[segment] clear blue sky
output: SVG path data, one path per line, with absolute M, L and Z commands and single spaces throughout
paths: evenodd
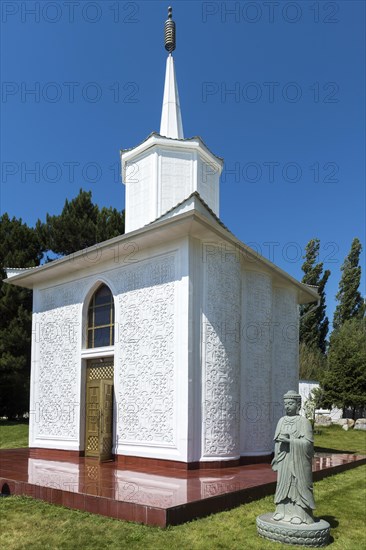
M 230 2 L 178 2 L 172 2 L 177 29 L 177 48 L 175 58 L 185 137 L 200 135 L 211 150 L 225 159 L 226 173 L 221 182 L 221 218 L 236 236 L 300 280 L 302 256 L 307 241 L 316 236 L 321 240 L 320 258 L 333 273 L 327 286 L 328 315 L 332 321 L 341 265 L 355 235 L 365 244 L 365 5 L 364 1 Z M 1 211 L 33 225 L 37 219 L 60 212 L 66 198 L 77 196 L 80 187 L 93 192 L 93 200 L 99 204 L 124 209 L 124 189 L 119 176 L 119 149 L 136 146 L 152 131 L 159 131 L 166 54 L 163 45 L 163 28 L 169 2 L 90 1 L 68 2 L 2 1 L 1 53 L 2 83 Z

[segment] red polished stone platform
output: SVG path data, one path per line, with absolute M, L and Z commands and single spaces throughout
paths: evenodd
M 0 490 L 11 494 L 28 495 L 48 502 L 124 520 L 139 522 L 149 525 L 160 526 L 175 525 L 216 512 L 226 510 L 273 493 L 275 489 L 276 477 L 269 464 L 254 464 L 223 469 L 201 470 L 185 470 L 160 467 L 138 468 L 117 466 L 115 462 L 101 463 L 94 459 L 79 457 L 68 457 L 48 459 L 34 457 L 29 449 L 0 450 Z M 313 462 L 314 481 L 328 476 L 366 463 L 366 457 L 349 454 L 318 453 Z

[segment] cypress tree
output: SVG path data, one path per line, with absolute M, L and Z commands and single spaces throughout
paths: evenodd
M 313 349 L 318 349 L 324 354 L 326 351 L 326 339 L 329 326 L 329 322 L 326 313 L 325 286 L 330 275 L 330 271 L 326 269 L 323 273 L 323 263 L 318 262 L 320 243 L 319 239 L 313 239 L 306 245 L 304 260 L 302 267 L 304 274 L 302 282 L 309 285 L 316 286 L 320 299 L 320 303 L 318 307 L 314 307 L 314 304 L 306 304 L 301 306 L 300 311 L 300 342 Z
M 347 320 L 354 318 L 360 318 L 364 315 L 365 309 L 363 299 L 358 289 L 360 284 L 361 276 L 361 267 L 359 264 L 359 260 L 362 249 L 362 246 L 358 238 L 354 238 L 352 242 L 351 249 L 341 268 L 342 274 L 339 286 L 339 290 L 336 296 L 337 301 L 339 302 L 335 310 L 333 322 L 333 327 L 336 331 Z

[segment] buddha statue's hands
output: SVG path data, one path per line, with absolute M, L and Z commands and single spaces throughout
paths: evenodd
M 284 443 L 288 443 L 290 442 L 290 438 L 289 434 L 279 434 L 276 439 L 276 441 Z

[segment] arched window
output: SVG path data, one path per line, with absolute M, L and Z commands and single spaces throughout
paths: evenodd
M 105 346 L 109 346 L 114 344 L 114 305 L 112 293 L 106 285 L 102 284 L 95 292 L 92 297 L 89 305 L 88 312 L 87 341 L 87 348 L 93 348 Z

